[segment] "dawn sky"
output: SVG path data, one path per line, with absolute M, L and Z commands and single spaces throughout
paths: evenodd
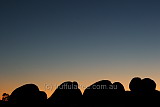
M 160 11 L 160 0 L 1 0 L 0 3 L 0 87 L 0 95 L 4 92 L 11 93 L 16 88 L 27 83 L 35 83 L 41 90 L 45 90 L 45 83 L 46 84 L 60 85 L 63 81 L 76 81 L 82 85 L 88 86 L 97 81 L 103 79 L 108 79 L 112 81 L 120 81 L 128 90 L 128 85 L 131 79 L 136 76 L 142 77 L 149 77 L 155 80 L 158 86 L 157 87 L 160 91 Z M 46 90 L 48 97 L 54 91 Z

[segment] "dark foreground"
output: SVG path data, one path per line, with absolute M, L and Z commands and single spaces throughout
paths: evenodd
M 152 79 L 148 78 L 146 78 L 142 79 L 137 77 L 132 79 L 129 85 L 130 91 L 125 91 L 124 87 L 121 83 L 117 82 L 112 83 L 108 80 L 102 80 L 97 82 L 86 88 L 83 94 L 82 93 L 78 87 L 78 83 L 76 82 L 65 82 L 60 85 L 51 96 L 47 100 L 47 96 L 45 92 L 39 90 L 39 89 L 36 85 L 32 84 L 27 84 L 20 87 L 14 90 L 11 94 L 11 95 L 6 98 L 4 97 L 1 102 L 0 100 L 0 105 L 13 105 L 17 104 L 24 105 L 50 105 L 54 107 L 119 107 L 138 107 L 143 106 L 141 107 L 148 106 L 155 106 L 159 105 L 160 101 L 160 93 L 156 88 L 156 84 Z

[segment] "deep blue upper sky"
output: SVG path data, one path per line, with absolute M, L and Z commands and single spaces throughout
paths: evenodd
M 158 49 L 160 43 L 159 42 L 160 36 L 159 38 L 160 13 L 159 15 L 160 7 L 160 1 L 156 0 L 90 0 L 52 0 L 54 1 L 46 0 L 48 1 L 40 0 L 1 0 L 0 3 L 1 22 L 0 26 L 1 32 L 0 31 L 1 38 L 0 47 L 2 51 L 1 53 L 3 58 L 17 55 L 20 57 L 24 55 L 28 56 L 29 55 L 33 56 L 48 54 L 52 54 L 58 55 L 74 53 L 79 52 L 95 52 L 103 51 L 102 52 L 110 53 L 110 51 L 134 51 L 134 52 L 143 50 L 144 52 L 149 50 L 153 51 Z
M 17 78 L 15 75 L 21 74 L 32 69 L 37 67 L 44 68 L 41 72 L 47 71 L 47 67 L 57 67 L 66 68 L 71 68 L 74 66 L 84 67 L 92 65 L 109 64 L 120 63 L 125 65 L 133 62 L 137 63 L 142 62 L 147 63 L 149 60 L 151 63 L 160 58 L 160 52 L 159 48 L 160 44 L 160 0 L 1 0 L 0 3 L 0 74 L 3 75 L 2 79 L 6 76 L 13 74 L 12 77 Z M 52 70 L 53 74 L 57 71 Z M 61 74 L 65 73 L 63 69 Z M 119 72 L 123 74 L 128 72 Z

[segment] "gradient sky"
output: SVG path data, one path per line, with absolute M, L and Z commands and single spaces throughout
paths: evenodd
M 157 84 L 157 89 L 160 89 L 160 0 L 0 0 L 0 87 L 0 95 L 4 92 L 11 93 L 16 88 L 27 83 L 35 83 L 41 90 L 45 90 L 45 84 L 59 85 L 65 81 L 77 81 L 81 85 L 87 86 L 101 79 L 108 79 L 112 81 L 119 81 L 124 84 L 127 91 L 128 89 L 128 85 L 131 79 L 136 76 L 142 77 L 149 77 L 155 80 Z M 51 90 L 46 90 L 49 97 L 54 90 Z M 81 88 L 82 92 L 85 89 Z

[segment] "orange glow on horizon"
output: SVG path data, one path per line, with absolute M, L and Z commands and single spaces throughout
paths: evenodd
M 2 90 L 1 88 L 0 96 L 1 94 L 0 99 L 2 99 L 2 94 L 5 93 L 11 94 L 13 90 L 19 87 L 19 86 L 12 85 L 12 87 L 7 86 L 9 87 L 8 88 L 6 87 L 8 89 L 3 88 Z M 48 89 L 50 90 L 44 89 L 45 86 L 41 85 L 37 85 L 41 91 L 45 91 L 48 97 L 50 97 L 53 93 L 55 91 L 56 87 L 52 87 L 54 88 L 52 90 Z M 79 85 L 87 87 L 94 83 L 95 82 L 97 81 L 92 81 L 94 82 L 87 82 L 85 85 L 83 82 L 79 82 Z M 129 83 L 125 82 L 123 82 L 119 81 L 124 85 L 126 91 L 129 90 L 129 86 L 128 88 Z M 157 88 L 155 89 L 160 90 L 160 84 L 159 85 L 158 82 L 156 80 L 155 81 L 157 84 Z M 85 89 L 83 87 L 79 87 L 82 93 L 83 93 Z M 160 83 L 160 79 L 159 81 L 158 79 L 159 83 Z M 57 84 L 59 85 L 62 83 Z M 113 80 L 112 84 L 114 82 Z M 22 85 L 24 85 L 23 83 Z M 84 84 L 81 84 L 82 83 Z M 16 88 L 13 88 L 14 87 Z

